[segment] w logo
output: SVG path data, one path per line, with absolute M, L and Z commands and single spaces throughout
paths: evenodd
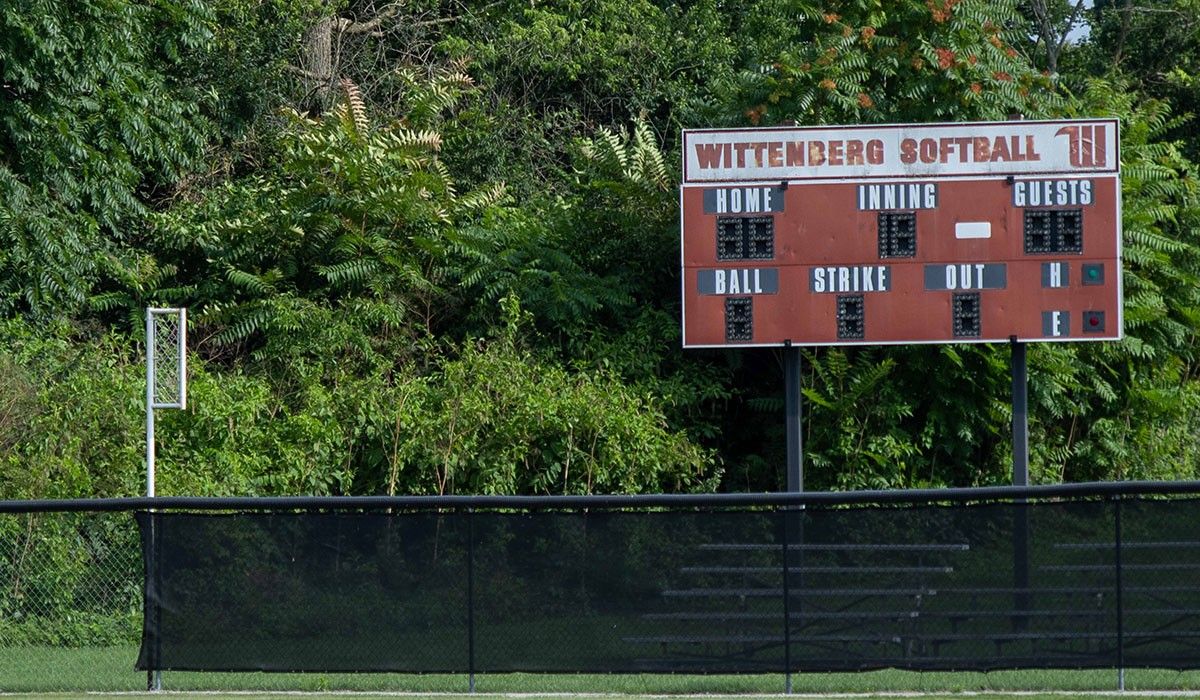
M 1088 126 L 1065 126 L 1056 131 L 1056 136 L 1067 135 L 1069 142 L 1070 164 L 1076 168 L 1106 167 L 1106 125 L 1090 125 Z

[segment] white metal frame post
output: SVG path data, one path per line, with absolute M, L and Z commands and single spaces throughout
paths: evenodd
M 155 497 L 155 435 L 154 408 L 155 368 L 155 321 L 153 310 L 148 308 L 146 312 L 145 325 L 146 351 L 146 452 L 147 458 L 146 493 L 147 497 Z
M 186 308 L 147 308 L 145 319 L 146 364 L 146 495 L 152 498 L 156 496 L 156 467 L 155 410 L 161 408 L 186 409 L 186 339 L 187 317 Z M 155 552 L 157 540 L 154 521 L 151 517 L 149 525 L 150 545 L 147 552 L 147 588 L 156 572 Z M 158 669 L 148 669 L 147 685 L 150 691 L 162 690 L 161 673 Z M 175 354 L 173 372 L 169 368 L 170 364 L 159 365 L 159 352 Z M 166 335 L 160 333 L 160 322 L 166 330 Z
M 147 465 L 146 491 L 148 497 L 156 496 L 155 471 L 155 409 L 166 408 L 186 409 L 186 342 L 187 310 L 183 308 L 147 308 L 145 321 L 146 343 L 146 443 Z M 166 340 L 173 341 L 174 367 L 166 376 L 168 383 L 163 384 L 158 357 L 160 351 L 168 348 L 160 347 L 160 320 L 171 319 L 173 327 L 169 325 Z

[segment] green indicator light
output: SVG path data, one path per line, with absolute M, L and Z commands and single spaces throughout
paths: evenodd
M 1087 273 L 1088 277 L 1092 279 L 1096 279 L 1099 273 L 1097 268 L 1092 267 L 1088 269 Z

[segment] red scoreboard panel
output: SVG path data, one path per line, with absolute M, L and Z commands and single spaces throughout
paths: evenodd
M 688 130 L 684 132 L 684 181 L 681 189 L 683 333 L 685 347 L 864 344 L 1110 340 L 1122 338 L 1119 154 L 1116 120 L 1086 120 L 732 130 Z

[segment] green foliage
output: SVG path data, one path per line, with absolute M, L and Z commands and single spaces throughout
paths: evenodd
M 601 370 L 571 371 L 520 346 L 517 303 L 505 300 L 508 327 L 502 335 L 443 350 L 427 346 L 426 366 L 399 365 L 370 351 L 331 353 L 340 343 L 361 340 L 363 330 L 338 319 L 346 315 L 311 306 L 303 310 L 310 325 L 293 327 L 269 362 L 259 365 L 270 374 L 211 373 L 206 363 L 192 361 L 188 410 L 159 412 L 158 487 L 163 494 L 528 493 L 632 492 L 710 487 L 717 474 L 713 454 L 668 428 L 658 399 Z M 134 352 L 111 334 L 76 349 L 68 327 L 45 336 L 16 321 L 4 326 L 1 361 L 23 379 L 3 384 L 0 405 L 23 407 L 20 415 L 5 416 L 5 435 L 15 446 L 0 461 L 0 493 L 25 498 L 137 495 L 144 486 L 142 444 L 144 413 L 139 390 L 144 374 Z
M 514 296 L 547 327 L 570 332 L 588 324 L 601 309 L 626 308 L 631 304 L 629 294 L 612 280 L 597 276 L 585 268 L 574 250 L 578 232 L 568 225 L 573 209 L 563 201 L 557 201 L 540 211 L 500 208 L 489 211 L 479 223 L 449 234 L 444 256 L 446 278 L 456 281 L 463 299 L 470 299 L 471 328 L 483 333 L 493 322 L 495 304 L 502 298 Z
M 693 97 L 712 71 L 726 64 L 735 44 L 722 30 L 725 23 L 722 6 L 709 0 L 684 6 L 656 4 L 648 1 L 587 3 L 576 0 L 558 0 L 546 3 L 504 2 L 443 42 L 443 48 L 452 55 L 473 57 L 488 80 L 486 87 L 525 110 L 546 116 L 558 110 L 570 110 L 578 123 L 616 124 L 640 112 L 656 113 L 679 105 L 680 99 Z
M 211 38 L 199 53 L 194 54 L 187 68 L 178 72 L 176 79 L 209 96 L 208 115 L 217 125 L 221 140 L 233 147 L 227 156 L 231 165 L 246 155 L 245 150 L 254 148 L 254 135 L 257 130 L 277 127 L 269 118 L 281 105 L 302 97 L 303 88 L 287 69 L 296 64 L 298 47 L 311 21 L 323 11 L 324 0 L 210 0 L 206 2 Z
M 145 193 L 170 184 L 193 164 L 207 136 L 206 120 L 200 116 L 196 94 L 173 85 L 167 72 L 208 39 L 206 7 L 195 0 L 163 0 L 149 5 L 121 0 L 34 0 L 0 6 L 0 194 L 0 309 L 29 311 L 41 317 L 79 308 L 95 282 L 104 257 L 131 240 L 139 217 L 145 214 Z
M 1082 97 L 1085 112 L 1121 115 L 1125 318 L 1126 339 L 1120 343 L 1077 348 L 1070 358 L 1053 362 L 1057 369 L 1042 379 L 1053 388 L 1045 397 L 1044 408 L 1058 419 L 1047 426 L 1043 467 L 1049 479 L 1178 478 L 1195 473 L 1197 455 L 1192 446 L 1199 419 L 1200 393 L 1193 380 L 1197 365 L 1196 328 L 1200 318 L 1200 185 L 1194 177 L 1195 165 L 1183 155 L 1182 144 L 1162 139 L 1177 125 L 1164 104 L 1152 101 L 1136 105 L 1124 87 L 1096 80 L 1088 83 Z
M 679 327 L 677 129 L 682 126 L 903 122 L 1108 115 L 1122 119 L 1126 341 L 1030 348 L 1033 472 L 1037 481 L 1195 475 L 1198 414 L 1196 328 L 1200 321 L 1200 223 L 1189 119 L 1144 92 L 1190 104 L 1195 47 L 1190 0 L 1138 0 L 1131 14 L 1097 1 L 1088 42 L 1063 50 L 1059 76 L 1043 75 L 1029 12 L 1014 0 L 591 2 L 406 3 L 306 0 L 35 1 L 0 7 L 0 330 L 0 492 L 7 496 L 132 495 L 142 490 L 141 308 L 183 304 L 193 309 L 191 408 L 160 415 L 159 484 L 164 493 L 567 493 L 718 488 L 764 491 L 782 486 L 782 400 L 778 352 L 682 352 Z M 818 489 L 1007 483 L 1009 475 L 1008 349 L 981 345 L 810 351 L 805 356 L 807 487 Z M 332 18 L 333 76 L 320 86 L 300 68 L 320 19 Z M 1108 66 L 1119 52 L 1128 79 Z
M 637 121 L 631 134 L 601 128 L 596 138 L 577 142 L 576 186 L 566 195 L 522 208 L 493 209 L 480 223 L 450 235 L 451 245 L 445 255 L 448 275 L 465 289 L 465 296 L 483 301 L 482 312 L 490 315 L 496 301 L 511 294 L 543 324 L 543 331 L 573 336 L 595 325 L 598 312 L 625 313 L 636 303 L 631 290 L 647 288 L 645 279 L 633 279 L 640 271 L 629 266 L 656 264 L 675 242 L 671 229 L 675 213 L 668 194 L 672 183 L 656 140 L 645 121 Z M 626 233 L 640 225 L 647 234 L 632 242 Z
M 918 451 L 911 436 L 898 431 L 897 419 L 911 415 L 911 408 L 903 397 L 895 395 L 895 383 L 887 381 L 895 368 L 895 361 L 887 357 L 880 362 L 850 364 L 844 352 L 837 350 L 828 353 L 817 363 L 810 354 L 809 360 L 814 368 L 812 386 L 803 390 L 804 401 L 840 417 L 832 435 L 815 437 L 816 449 L 810 449 L 806 456 L 818 474 L 831 472 L 837 489 L 888 489 L 911 483 L 907 459 Z
M 126 341 L 110 335 L 75 334 L 68 324 L 58 323 L 48 332 L 38 332 L 19 320 L 9 320 L 0 325 L 0 363 L 12 370 L 12 378 L 0 386 L 0 405 L 20 406 L 20 413 L 6 412 L 6 429 L 11 447 L 0 454 L 0 492 L 11 498 L 41 498 L 132 495 L 140 493 L 144 475 L 141 439 L 144 433 L 139 405 L 144 393 L 144 371 L 126 355 Z
M 0 574 L 4 595 L 0 597 L 0 637 L 8 647 L 37 646 L 79 647 L 93 645 L 134 644 L 141 635 L 142 589 L 136 578 L 142 562 L 136 529 L 127 515 L 107 517 L 93 513 L 86 517 L 71 513 L 10 514 L 0 525 L 0 537 L 6 545 L 0 553 Z
M 829 123 L 988 120 L 1003 119 L 1014 113 L 1044 117 L 1062 106 L 1064 100 L 1050 89 L 1050 81 L 1031 66 L 1020 49 L 1024 24 L 1014 1 L 966 0 L 933 1 L 907 0 L 888 3 L 761 3 L 777 12 L 786 5 L 792 21 L 771 23 L 774 34 L 766 34 L 753 61 L 731 85 L 730 100 L 751 124 L 768 124 L 790 119 L 802 124 Z
M 21 413 L 8 416 L 6 430 L 14 446 L 0 455 L 0 492 L 8 498 L 58 498 L 134 496 L 144 493 L 145 475 L 144 448 L 144 364 L 127 339 L 120 335 L 78 331 L 60 323 L 51 332 L 37 331 L 18 321 L 7 321 L 0 330 L 0 361 L 22 379 L 0 385 L 0 405 L 21 405 Z M 190 409 L 186 412 L 160 411 L 158 464 L 160 492 L 204 495 L 313 492 L 329 493 L 336 478 L 321 460 L 335 439 L 327 433 L 338 429 L 321 421 L 316 409 L 298 417 L 282 414 L 267 381 L 230 375 L 214 378 L 207 373 L 203 364 L 193 363 L 190 373 Z
M 1200 71 L 1200 4 L 1195 0 L 1140 0 L 1124 2 L 1097 0 L 1089 14 L 1090 31 L 1086 42 L 1070 55 L 1076 80 L 1082 82 L 1089 76 L 1118 76 L 1147 97 L 1169 101 L 1175 114 L 1192 114 L 1200 112 L 1200 84 L 1196 77 Z M 1180 140 L 1183 151 L 1194 161 L 1200 158 L 1200 147 L 1196 143 L 1197 128 L 1194 122 L 1180 124 L 1168 131 L 1170 138 Z
M 141 608 L 133 608 L 120 616 L 81 613 L 74 611 L 57 615 L 36 616 L 20 621 L 0 620 L 0 637 L 13 647 L 34 646 L 67 648 L 116 646 L 137 644 L 141 638 L 143 614 Z
M 536 199 L 546 192 L 563 193 L 570 185 L 573 139 L 594 137 L 597 128 L 619 129 L 633 118 L 643 118 L 671 144 L 679 127 L 694 125 L 697 114 L 715 102 L 715 88 L 732 73 L 740 42 L 732 25 L 740 18 L 743 8 L 714 0 L 684 3 L 655 3 L 648 0 L 583 2 L 575 0 L 530 3 L 505 0 L 458 18 L 437 41 L 437 48 L 451 59 L 466 61 L 483 90 L 460 115 L 459 126 L 446 130 L 448 144 L 460 146 L 448 159 L 464 172 L 504 178 L 516 194 Z
M 215 340 L 227 344 L 268 336 L 274 325 L 286 331 L 287 307 L 310 300 L 330 302 L 358 297 L 391 303 L 406 321 L 432 327 L 438 323 L 446 293 L 435 273 L 433 256 L 446 245 L 446 234 L 458 220 L 471 219 L 504 196 L 498 185 L 461 195 L 437 154 L 441 146 L 440 134 L 417 123 L 372 127 L 357 87 L 347 81 L 342 85 L 348 99 L 322 121 L 293 113 L 280 145 L 282 161 L 278 170 L 229 183 L 199 204 L 177 207 L 157 220 L 161 239 L 194 277 L 187 282 L 204 302 L 202 321 L 222 326 Z
M 503 300 L 508 324 L 499 338 L 465 341 L 455 358 L 442 363 L 434 374 L 396 387 L 380 411 L 387 420 L 363 426 L 366 443 L 383 440 L 377 451 L 388 458 L 388 492 L 394 492 L 399 483 L 414 493 L 626 493 L 691 490 L 715 485 L 713 454 L 690 443 L 685 436 L 667 429 L 658 402 L 646 393 L 623 385 L 617 377 L 602 371 L 571 372 L 538 357 L 518 344 L 520 311 L 513 298 Z

